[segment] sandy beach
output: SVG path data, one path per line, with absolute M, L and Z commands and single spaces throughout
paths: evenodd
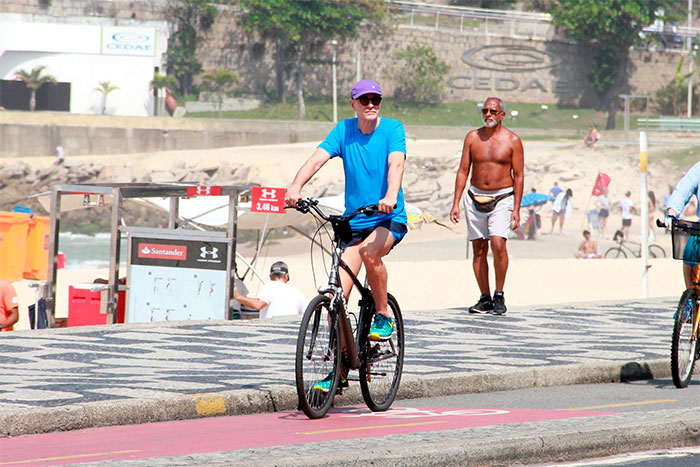
M 563 189 L 572 188 L 574 195 L 574 212 L 566 221 L 562 235 L 550 234 L 551 205 L 544 206 L 541 211 L 543 225 L 537 240 L 508 240 L 510 263 L 505 291 L 509 314 L 517 314 L 519 305 L 550 304 L 644 297 L 641 259 L 613 260 L 576 260 L 574 254 L 582 238 L 581 231 L 586 227 L 584 213 L 594 205 L 590 195 L 597 173 L 604 170 L 611 178 L 610 201 L 618 201 L 628 189 L 636 206 L 640 201 L 639 151 L 635 145 L 603 145 L 593 150 L 583 148 L 583 143 L 570 141 L 525 142 L 525 192 L 533 188 L 546 193 L 556 180 Z M 386 259 L 389 275 L 389 289 L 398 299 L 404 311 L 448 309 L 459 314 L 475 302 L 479 294 L 467 254 L 466 229 L 463 219 L 457 226 L 425 224 L 410 232 L 404 240 Z M 146 170 L 158 170 L 166 159 L 170 163 L 185 163 L 189 168 L 222 164 L 247 166 L 251 168 L 249 181 L 274 186 L 287 186 L 299 166 L 311 154 L 316 143 L 291 144 L 190 151 L 177 151 L 98 157 L 101 162 Z M 300 236 L 269 242 L 255 268 L 266 278 L 271 263 L 282 258 L 290 267 L 291 282 L 311 298 L 315 292 L 308 240 Z M 667 250 L 668 258 L 649 260 L 648 297 L 675 296 L 680 294 L 682 284 L 680 263 L 670 258 L 670 236 L 659 233 L 656 241 Z M 450 163 L 456 171 L 462 140 L 408 140 L 408 157 L 439 158 Z M 649 152 L 649 186 L 661 199 L 669 184 L 675 185 L 682 173 L 660 157 L 662 148 L 651 146 Z M 106 277 L 106 270 L 79 270 L 65 269 L 58 272 L 57 317 L 67 316 L 67 289 L 69 284 L 90 282 L 97 277 Z M 342 164 L 332 160 L 314 179 L 310 188 L 342 183 Z M 34 290 L 29 287 L 30 280 L 15 282 L 21 302 L 21 317 L 16 329 L 28 329 L 26 307 L 34 301 Z M 598 239 L 601 253 L 613 244 L 611 237 L 620 224 L 620 214 L 612 212 L 607 235 Z M 439 175 L 438 182 L 444 192 L 451 192 L 454 182 L 454 169 Z M 252 296 L 258 292 L 262 282 L 248 274 L 245 280 Z M 53 158 L 26 158 L 25 161 L 37 167 L 51 165 Z M 641 226 L 639 215 L 633 220 L 632 237 L 638 240 Z M 68 157 L 67 165 L 88 161 L 95 156 Z M 250 246 L 241 245 L 240 251 L 250 259 L 253 250 Z M 315 255 L 318 282 L 326 282 L 319 272 L 318 255 Z M 408 194 L 412 186 L 403 186 Z

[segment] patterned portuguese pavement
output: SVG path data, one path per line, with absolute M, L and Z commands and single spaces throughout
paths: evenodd
M 263 321 L 251 320 L 134 324 L 0 333 L 0 409 L 4 412 L 34 407 L 62 407 L 90 402 L 126 399 L 146 399 L 247 389 L 267 390 L 293 387 L 295 342 L 300 319 L 294 318 Z M 432 378 L 478 373 L 497 374 L 511 370 L 611 363 L 644 366 L 644 362 L 668 360 L 676 298 L 657 299 L 580 303 L 551 306 L 512 307 L 505 316 L 471 315 L 464 309 L 434 310 L 404 312 L 406 339 L 404 378 L 418 377 L 428 381 Z

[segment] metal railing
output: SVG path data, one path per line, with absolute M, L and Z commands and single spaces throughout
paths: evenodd
M 535 13 L 510 10 L 497 10 L 455 6 L 435 5 L 408 1 L 386 0 L 398 14 L 397 19 L 400 26 L 419 29 L 447 29 L 489 35 L 522 38 L 549 39 L 553 37 L 554 31 L 551 15 L 544 13 Z
M 700 119 L 676 117 L 662 117 L 658 118 L 641 118 L 637 119 L 637 128 L 653 131 L 700 131 Z

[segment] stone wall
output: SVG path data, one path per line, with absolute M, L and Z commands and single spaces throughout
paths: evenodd
M 450 102 L 482 100 L 488 95 L 497 94 L 506 100 L 546 104 L 563 104 L 593 106 L 598 105 L 598 98 L 588 82 L 587 75 L 590 69 L 592 52 L 589 48 L 562 41 L 525 40 L 502 37 L 493 37 L 455 30 L 413 29 L 406 27 L 397 27 L 387 36 L 376 37 L 366 33 L 357 40 L 344 42 L 338 45 L 338 94 L 344 99 L 356 78 L 357 60 L 359 54 L 363 78 L 375 79 L 381 83 L 385 92 L 391 96 L 402 78 L 394 73 L 392 59 L 393 53 L 410 45 L 420 45 L 432 48 L 440 60 L 450 64 L 444 100 Z M 244 32 L 236 23 L 236 11 L 222 8 L 213 27 L 202 44 L 199 55 L 206 70 L 215 70 L 218 66 L 234 71 L 242 77 L 243 86 L 252 92 L 275 89 L 274 58 L 275 46 L 262 41 L 254 34 Z M 630 87 L 622 93 L 651 94 L 672 79 L 680 56 L 676 51 L 644 51 L 632 50 L 630 69 Z M 314 63 L 308 65 L 305 90 L 312 94 L 330 95 L 332 91 L 331 59 L 332 51 L 330 46 L 306 58 Z M 287 89 L 293 89 L 293 82 L 287 81 Z
M 167 0 L 51 0 L 51 5 L 42 6 L 40 0 L 0 0 L 0 12 L 7 13 L 16 13 L 50 15 L 59 17 L 74 16 L 103 17 L 124 19 L 128 18 L 144 20 L 163 20 L 162 9 Z
M 586 78 L 590 65 L 591 52 L 587 48 L 561 41 L 521 40 L 489 36 L 471 31 L 397 28 L 387 34 L 364 33 L 358 40 L 338 44 L 338 93 L 344 101 L 356 76 L 356 61 L 359 54 L 363 77 L 379 80 L 387 94 L 391 95 L 403 78 L 393 73 L 391 56 L 394 52 L 413 44 L 432 47 L 439 58 L 450 65 L 444 101 L 481 101 L 488 95 L 498 95 L 506 100 L 546 104 L 597 105 L 597 98 Z M 255 34 L 246 33 L 237 24 L 237 12 L 232 8 L 221 6 L 215 23 L 203 42 L 198 54 L 206 71 L 213 71 L 220 66 L 241 75 L 243 88 L 258 95 L 275 89 L 274 46 L 261 41 Z M 102 16 L 119 18 L 162 19 L 162 7 L 168 0 L 145 1 L 107 0 L 54 0 L 48 8 L 39 7 L 39 0 L 0 0 L 0 12 L 37 13 L 59 16 Z M 622 93 L 651 94 L 672 79 L 680 56 L 678 52 L 642 51 L 631 51 L 630 87 Z M 304 58 L 314 63 L 308 65 L 305 84 L 306 91 L 312 94 L 331 95 L 331 51 L 329 47 Z M 288 82 L 289 98 L 293 100 L 293 82 Z

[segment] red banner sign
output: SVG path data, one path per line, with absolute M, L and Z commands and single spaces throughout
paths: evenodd
M 282 188 L 264 187 L 251 187 L 251 212 L 276 213 L 283 214 L 284 212 L 286 189 Z
M 154 243 L 138 243 L 138 257 L 141 258 L 162 259 L 179 260 L 187 260 L 187 247 L 183 245 L 153 244 Z
M 187 188 L 187 197 L 204 196 L 220 196 L 222 191 L 221 186 L 191 186 Z

